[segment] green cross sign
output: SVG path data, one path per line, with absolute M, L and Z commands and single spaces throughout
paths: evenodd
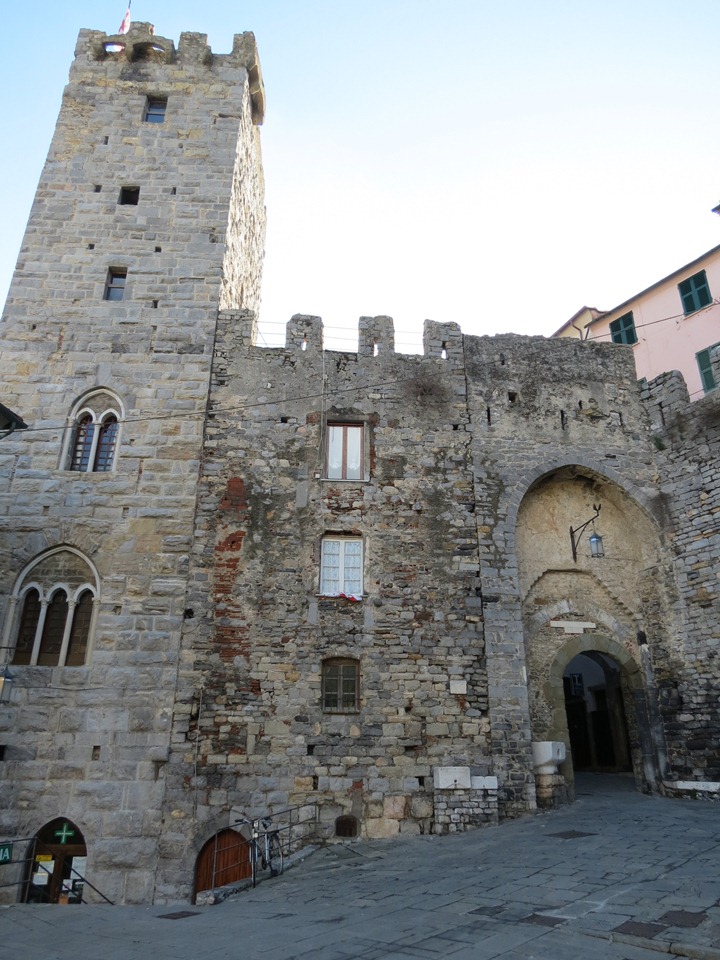
M 58 837 L 60 844 L 67 844 L 69 838 L 73 837 L 75 835 L 75 831 L 71 830 L 68 823 L 64 823 L 61 829 L 54 832 L 54 836 Z
M 12 862 L 12 857 L 13 843 L 2 843 L 0 846 L 0 864 L 8 863 Z

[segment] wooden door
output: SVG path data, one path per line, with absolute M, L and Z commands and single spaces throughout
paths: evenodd
M 251 876 L 251 868 L 249 854 L 249 844 L 241 834 L 231 828 L 218 833 L 205 844 L 198 857 L 196 871 L 195 893 L 237 882 Z

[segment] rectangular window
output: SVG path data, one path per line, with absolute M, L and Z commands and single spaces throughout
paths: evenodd
M 632 345 L 637 343 L 637 338 L 634 321 L 633 313 L 629 312 L 616 320 L 610 323 L 610 331 L 613 343 L 617 343 Z
M 685 315 L 690 314 L 710 304 L 712 300 L 707 280 L 705 271 L 703 270 L 680 283 L 678 287 L 682 302 Z
M 364 478 L 364 426 L 360 424 L 336 423 L 327 423 L 327 442 L 326 479 L 360 480 Z
M 127 270 L 116 268 L 110 268 L 108 272 L 105 289 L 104 299 L 108 301 L 119 301 L 123 299 L 127 274 Z
M 322 708 L 324 712 L 337 713 L 357 712 L 359 708 L 359 663 L 354 660 L 338 660 L 324 660 L 322 670 Z
M 720 344 L 715 345 L 697 353 L 696 356 L 698 366 L 704 391 L 707 393 L 715 389 L 717 386 L 713 373 L 710 360 L 710 354 L 712 350 Z
M 163 123 L 165 119 L 167 104 L 167 98 L 148 97 L 146 101 L 145 109 L 143 118 L 145 122 L 152 123 Z
M 360 538 L 339 537 L 324 537 L 321 546 L 320 594 L 328 596 L 344 596 L 361 599 L 363 586 L 363 569 L 362 542 Z
M 129 187 L 122 187 L 120 193 L 118 203 L 121 205 L 137 205 L 139 201 L 140 187 L 127 186 Z

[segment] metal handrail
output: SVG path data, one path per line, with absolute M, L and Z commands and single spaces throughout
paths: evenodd
M 224 847 L 224 854 L 238 849 L 238 859 L 217 871 L 216 866 L 217 852 L 214 852 L 211 891 L 224 884 L 216 882 L 218 877 L 238 866 L 248 855 L 248 845 L 253 843 L 253 835 L 257 834 L 255 842 L 266 833 L 276 833 L 280 841 L 283 854 L 287 858 L 294 852 L 316 839 L 318 816 L 317 803 L 309 802 L 277 810 L 269 811 L 257 817 L 236 818 L 231 826 L 234 828 L 243 823 L 250 826 L 251 838 L 243 837 L 242 842 Z M 260 832 L 257 826 L 268 820 L 271 826 Z M 303 817 L 302 810 L 311 810 L 310 815 Z M 308 824 L 311 828 L 309 832 L 305 828 Z
M 0 844 L 4 843 L 21 844 L 25 843 L 32 844 L 31 855 L 9 862 L 15 865 L 19 864 L 36 863 L 35 858 L 38 848 L 52 850 L 51 846 L 35 837 L 1 840 Z M 114 905 L 114 902 L 107 897 L 84 876 L 71 865 L 70 869 L 71 875 L 83 882 L 83 891 L 86 884 L 91 889 L 108 904 Z M 26 878 L 9 883 L 0 884 L 0 888 L 4 888 L 16 886 L 24 886 L 30 883 L 30 878 L 26 876 Z M 40 862 L 40 868 L 50 875 L 50 871 Z M 81 892 L 78 903 L 87 903 Z

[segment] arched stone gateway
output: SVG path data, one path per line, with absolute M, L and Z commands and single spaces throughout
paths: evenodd
M 546 767 L 535 777 L 540 807 L 574 799 L 575 770 L 633 771 L 639 789 L 658 791 L 666 767 L 664 739 L 654 678 L 652 643 L 671 629 L 670 595 L 659 530 L 653 518 L 617 484 L 585 468 L 570 465 L 539 478 L 527 492 L 518 511 L 516 533 L 532 742 L 563 742 L 566 756 L 555 774 Z M 604 550 L 597 556 L 587 539 L 590 533 L 602 535 Z
M 87 850 L 83 835 L 75 824 L 64 818 L 57 818 L 44 826 L 31 841 L 27 856 L 27 879 L 24 885 L 22 900 L 28 903 L 45 903 L 78 904 L 83 902 L 83 891 Z

